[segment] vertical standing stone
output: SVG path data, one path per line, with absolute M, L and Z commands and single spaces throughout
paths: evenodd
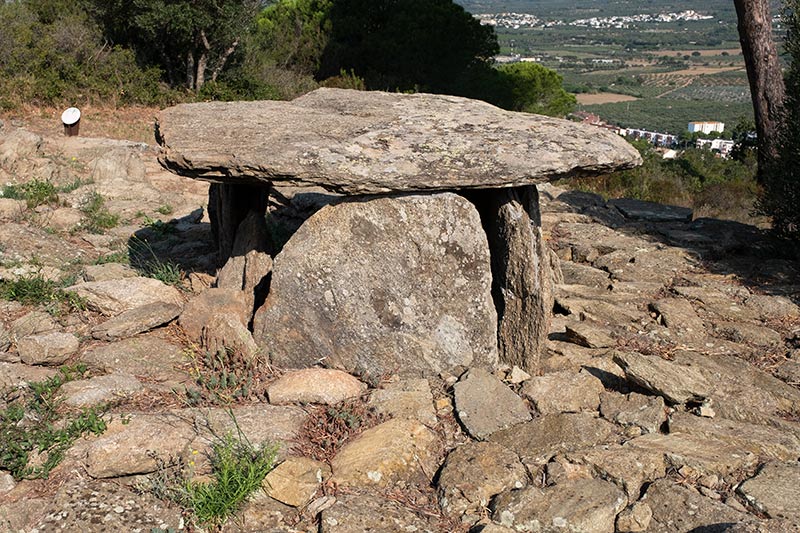
M 212 236 L 218 252 L 219 263 L 223 264 L 231 256 L 236 238 L 237 228 L 246 219 L 249 212 L 253 211 L 260 215 L 265 215 L 269 194 L 269 188 L 266 184 L 258 185 L 238 184 L 234 185 L 228 184 L 212 183 L 209 189 L 209 202 L 208 209 L 211 222 Z
M 535 371 L 548 334 L 550 317 L 553 304 L 553 283 L 548 251 L 542 235 L 538 193 L 535 185 L 511 188 L 482 190 L 468 195 L 479 210 L 490 246 L 493 281 L 492 291 L 498 314 L 498 344 L 500 361 L 510 365 L 516 365 L 530 372 Z

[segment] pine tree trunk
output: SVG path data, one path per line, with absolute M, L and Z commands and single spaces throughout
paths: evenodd
M 192 90 L 195 88 L 195 61 L 193 52 L 191 51 L 187 52 L 186 70 L 186 83 L 187 89 Z
M 783 119 L 785 88 L 776 45 L 772 37 L 772 19 L 769 7 L 769 0 L 734 0 L 738 21 L 738 30 L 750 86 L 758 140 L 758 180 L 763 183 L 766 175 L 766 168 L 777 158 L 780 133 Z

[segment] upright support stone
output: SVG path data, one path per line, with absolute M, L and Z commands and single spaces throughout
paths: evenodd
M 212 183 L 209 189 L 209 201 L 208 208 L 211 224 L 212 236 L 218 252 L 219 263 L 224 264 L 227 258 L 231 256 L 236 238 L 237 229 L 251 210 L 263 216 L 266 212 L 270 187 L 266 184 L 261 185 Z
M 530 372 L 537 370 L 541 353 L 549 330 L 550 317 L 553 305 L 553 276 L 547 248 L 542 236 L 538 192 L 535 185 L 501 189 L 487 189 L 468 194 L 480 213 L 490 246 L 493 281 L 492 291 L 498 314 L 498 344 L 500 361 L 510 365 L 516 365 Z

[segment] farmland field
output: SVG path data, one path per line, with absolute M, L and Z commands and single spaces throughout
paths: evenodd
M 576 97 L 580 105 L 589 105 L 602 104 L 632 101 L 637 99 L 636 97 L 622 94 L 610 93 L 585 93 L 581 94 L 577 94 Z

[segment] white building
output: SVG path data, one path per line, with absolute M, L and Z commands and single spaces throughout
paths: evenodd
M 718 132 L 723 133 L 725 124 L 722 122 L 702 121 L 700 122 L 692 122 L 688 123 L 688 131 L 691 133 L 700 132 L 698 133 L 709 134 L 713 132 Z
M 698 139 L 696 142 L 696 147 L 699 148 L 705 147 L 717 152 L 724 156 L 728 156 L 735 146 L 735 142 L 733 140 L 715 139 Z

